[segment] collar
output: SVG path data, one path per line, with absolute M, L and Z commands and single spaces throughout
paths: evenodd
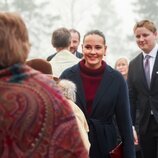
M 147 54 L 150 56 L 153 58 L 156 58 L 157 53 L 158 49 L 158 44 L 154 45 L 156 46 Z M 147 55 L 144 51 L 143 53 L 143 54 L 144 59 L 146 55 Z
M 77 52 L 76 50 L 73 54 L 76 56 Z
M 83 59 L 78 63 L 80 64 L 80 68 L 81 72 L 82 72 L 90 76 L 102 75 L 104 73 L 106 66 L 105 60 L 104 62 L 102 59 L 102 64 L 100 68 L 96 69 L 91 69 L 85 66 L 85 59 Z

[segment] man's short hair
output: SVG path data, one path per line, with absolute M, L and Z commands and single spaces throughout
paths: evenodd
M 71 35 L 68 29 L 63 27 L 61 28 L 59 28 L 54 31 L 52 35 L 52 43 L 53 47 L 58 48 L 65 48 L 69 46 L 71 42 Z

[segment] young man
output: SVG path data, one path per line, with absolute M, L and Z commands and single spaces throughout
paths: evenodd
M 144 158 L 157 158 L 158 149 L 158 52 L 158 46 L 156 43 L 157 35 L 157 31 L 156 27 L 153 22 L 152 22 L 148 20 L 143 20 L 141 21 L 136 23 L 134 27 L 134 35 L 138 46 L 141 50 L 142 51 L 136 58 L 131 61 L 129 65 L 128 80 L 130 100 L 133 120 L 134 125 L 135 123 L 135 119 L 136 109 L 139 108 L 140 110 L 139 119 L 139 123 L 140 145 L 141 145 Z

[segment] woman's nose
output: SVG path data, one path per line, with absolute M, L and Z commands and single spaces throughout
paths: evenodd
M 91 54 L 95 54 L 96 52 L 96 51 L 93 47 L 91 50 Z

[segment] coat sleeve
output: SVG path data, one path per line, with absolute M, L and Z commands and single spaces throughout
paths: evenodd
M 120 133 L 122 139 L 124 152 L 124 157 L 127 158 L 135 158 L 135 151 L 133 135 L 132 128 L 132 122 L 131 118 L 130 109 L 129 99 L 127 85 L 125 81 L 126 80 L 121 79 L 120 83 L 118 96 L 117 99 L 117 103 L 115 111 L 116 115 L 116 119 Z

